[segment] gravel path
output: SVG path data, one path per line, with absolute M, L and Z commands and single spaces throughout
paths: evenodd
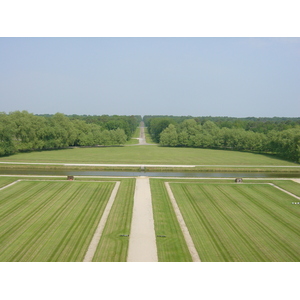
M 299 197 L 292 193 L 284 189 L 279 187 L 276 185 L 272 183 L 270 183 L 268 184 L 286 193 L 287 194 L 288 194 L 297 199 L 300 200 L 300 197 Z
M 141 122 L 140 127 L 140 133 L 139 144 L 142 145 L 147 145 L 145 137 L 145 133 L 144 128 L 145 128 L 144 126 L 144 122 Z
M 168 182 L 164 182 L 170 199 L 177 218 L 179 224 L 183 233 L 184 237 L 190 253 L 194 262 L 201 262 L 200 258 L 194 244 L 189 232 L 182 215 L 178 206 L 175 198 Z
M 99 223 L 94 235 L 89 246 L 83 261 L 86 262 L 91 262 L 93 258 L 97 248 L 99 242 L 105 225 L 112 206 L 118 191 L 121 182 L 117 181 L 115 186 L 110 197 L 102 216 Z
M 127 261 L 130 262 L 158 262 L 156 243 L 152 205 L 152 201 L 151 194 L 149 178 L 147 177 L 138 177 L 136 180 L 136 185 L 134 197 L 133 213 L 130 233 L 128 254 Z
M 21 180 L 17 180 L 1 188 L 0 189 L 1 190 L 2 190 L 15 184 Z
M 140 127 L 140 136 L 139 138 L 135 138 L 137 139 L 139 143 L 138 144 L 126 145 L 128 146 L 145 145 L 158 145 L 156 144 L 151 144 L 146 142 L 145 129 L 144 123 L 143 120 L 140 124 L 139 129 Z

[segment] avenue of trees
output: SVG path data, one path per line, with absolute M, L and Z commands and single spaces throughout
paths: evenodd
M 162 146 L 177 147 L 191 147 L 200 148 L 223 149 L 264 153 L 275 154 L 285 159 L 300 163 L 300 118 L 266 118 L 262 119 L 250 118 L 241 119 L 231 118 L 212 118 L 171 117 L 164 116 L 158 117 L 153 117 L 145 116 L 144 121 L 147 126 L 153 140 Z
M 4 113 L 0 113 L 0 156 L 13 154 L 22 151 L 49 149 L 57 149 L 72 146 L 121 145 L 131 138 L 140 121 L 140 117 L 130 116 L 79 116 L 77 115 L 67 116 L 59 112 L 54 115 L 36 115 L 23 111 L 16 111 L 8 114 Z

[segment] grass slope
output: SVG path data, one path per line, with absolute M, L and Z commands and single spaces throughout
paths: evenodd
M 172 183 L 171 187 L 202 261 L 300 261 L 300 211 L 298 206 L 290 204 L 296 199 L 267 184 L 213 184 L 191 183 Z
M 170 164 L 179 165 L 183 164 L 190 165 L 226 165 L 265 166 L 297 166 L 300 168 L 299 164 L 294 163 L 279 159 L 273 156 L 234 151 L 190 148 L 171 148 L 155 146 L 132 146 L 128 147 L 110 147 L 88 148 L 78 148 L 58 150 L 30 152 L 31 153 L 23 153 L 1 158 L 1 162 L 13 162 L 68 163 L 94 163 L 117 164 Z
M 82 261 L 88 246 L 101 217 L 107 202 L 114 186 L 113 182 L 52 182 L 23 181 L 1 191 L 0 196 L 0 244 L 1 250 L 0 257 L 0 261 Z

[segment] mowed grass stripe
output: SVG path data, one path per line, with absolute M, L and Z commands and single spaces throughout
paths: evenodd
M 132 215 L 134 191 L 135 187 L 135 179 L 123 179 L 120 186 L 106 223 L 105 228 L 104 228 L 97 248 L 92 261 L 99 262 L 126 262 L 128 250 L 129 241 L 129 237 L 122 237 L 119 235 L 130 235 L 130 231 Z
M 256 186 L 249 190 L 249 193 L 257 193 L 253 198 L 252 203 L 256 205 L 259 209 L 261 214 L 264 214 L 262 221 L 270 223 L 275 222 L 276 224 L 280 224 L 280 228 L 281 232 L 287 236 L 291 235 L 293 233 L 299 236 L 300 227 L 299 220 L 300 214 L 299 207 L 290 204 L 294 199 L 293 197 L 271 186 L 268 186 L 264 188 Z
M 50 186 L 50 183 L 36 186 L 36 183 L 28 182 L 18 183 L 17 192 L 12 192 L 11 195 L 6 196 L 5 200 L 10 200 L 4 202 L 4 206 L 1 200 L 0 203 L 0 207 L 1 213 L 0 218 L 1 222 L 0 231 L 0 243 L 8 236 L 17 238 L 17 236 L 24 232 L 31 223 L 35 221 L 35 217 L 40 214 L 45 210 L 49 209 L 49 207 L 55 203 L 51 200 L 57 195 L 61 195 L 62 190 L 64 187 L 59 188 L 56 186 L 51 186 L 55 192 L 46 188 Z M 35 201 L 43 197 L 45 201 Z M 6 243 L 1 250 L 8 246 Z M 11 188 L 10 191 L 14 191 Z
M 230 261 L 252 261 L 257 259 L 262 262 L 266 259 L 255 246 L 246 234 L 245 229 L 240 222 L 236 223 L 237 218 L 236 213 L 238 212 L 235 207 L 232 206 L 230 200 L 218 186 L 214 189 L 202 185 L 201 187 L 207 198 L 210 205 L 210 211 L 215 213 L 209 221 L 212 225 L 214 221 L 214 227 L 218 235 L 218 238 L 221 239 L 228 252 L 231 253 L 232 257 Z M 244 219 L 244 215 L 242 215 L 240 219 Z M 222 227 L 217 225 L 222 224 Z M 209 216 L 213 214 L 210 212 Z M 232 189 L 232 186 L 228 187 Z
M 28 204 L 28 213 L 20 214 L 15 219 L 15 223 L 24 223 L 20 231 L 16 236 L 12 231 L 10 235 L 2 237 L 2 245 L 9 245 L 0 255 L 0 261 L 71 261 L 83 260 L 79 255 L 72 253 L 78 251 L 71 245 L 66 252 L 60 250 L 60 256 L 58 257 L 53 254 L 68 232 L 74 227 L 72 238 L 68 240 L 67 244 L 70 245 L 76 240 L 75 245 L 82 237 L 82 232 L 87 230 L 82 226 L 78 226 L 78 223 L 86 224 L 79 215 L 84 210 L 86 214 L 86 220 L 90 222 L 94 221 L 94 227 L 99 219 L 113 187 L 115 183 L 91 183 L 63 182 L 44 182 L 32 182 L 35 186 L 37 191 L 43 190 L 45 196 L 33 192 L 32 202 Z M 88 232 L 86 237 L 86 246 L 88 246 L 93 232 Z M 33 207 L 32 203 L 39 203 L 43 208 L 39 210 Z M 80 250 L 83 256 L 87 248 Z M 74 255 L 78 257 L 73 260 Z M 93 231 L 92 226 L 88 225 Z M 97 193 L 94 191 L 100 189 Z M 2 221 L 0 228 L 3 226 Z M 89 205 L 92 201 L 93 205 Z M 15 228 L 17 224 L 13 224 Z
M 33 261 L 34 256 L 39 250 L 43 243 L 46 235 L 48 240 L 53 227 L 58 227 L 62 219 L 66 217 L 69 212 L 69 205 L 74 201 L 74 196 L 77 192 L 77 189 L 74 193 L 67 197 L 67 201 L 64 201 L 63 205 L 60 205 L 58 210 L 53 211 L 51 207 L 41 215 L 40 219 L 35 219 L 35 222 L 30 225 L 26 230 L 24 235 L 31 237 L 26 239 L 26 243 L 23 243 L 22 248 L 17 251 L 15 255 L 10 259 L 13 261 Z M 83 187 L 78 187 L 81 189 Z
M 261 206 L 257 206 L 257 202 L 272 202 L 272 200 L 267 200 L 267 198 L 261 198 L 261 195 L 250 194 L 251 192 L 255 193 L 257 188 L 272 191 L 272 187 L 268 186 L 251 186 L 239 187 L 230 187 L 221 186 L 217 188 L 222 189 L 222 192 L 227 194 L 228 199 L 240 209 L 244 214 L 239 223 L 248 237 L 266 258 L 262 261 L 297 261 L 299 258 L 299 250 L 298 252 L 299 242 L 293 243 L 299 239 L 299 230 L 296 230 L 290 226 L 287 226 L 287 221 L 290 217 L 289 212 L 284 210 L 281 206 L 279 208 L 274 201 L 274 206 L 269 209 L 261 209 Z M 284 215 L 284 219 L 274 216 L 272 212 L 280 209 L 282 215 Z M 243 202 L 248 202 L 249 206 L 246 211 L 243 207 Z M 299 218 L 294 218 L 293 222 L 295 227 L 299 221 Z M 234 191 L 239 193 L 238 197 L 233 197 Z M 249 192 L 245 195 L 245 188 Z M 278 195 L 274 195 L 273 199 L 279 196 Z M 244 195 L 247 199 L 242 199 Z
M 158 260 L 164 262 L 191 262 L 192 258 L 189 251 L 184 238 L 183 234 L 179 225 L 174 211 L 164 184 L 164 180 L 156 179 L 150 179 L 153 211 L 155 230 L 157 236 L 156 241 L 158 257 Z M 160 236 L 166 236 L 164 237 L 158 237 Z
M 227 203 L 222 202 L 218 203 L 219 207 L 229 215 L 231 214 L 226 208 L 236 205 L 236 208 L 231 216 L 232 219 L 237 221 L 237 226 L 244 232 L 244 236 L 250 241 L 253 248 L 260 251 L 256 256 L 256 259 L 260 261 L 275 261 L 282 260 L 282 254 L 286 255 L 284 260 L 297 260 L 297 257 L 289 244 L 288 246 L 288 241 L 283 241 L 281 237 L 278 234 L 278 230 L 282 231 L 283 230 L 282 226 L 277 229 L 277 225 L 279 224 L 278 220 L 267 218 L 270 216 L 270 212 L 266 211 L 262 211 L 258 206 L 257 208 L 254 199 L 263 199 L 258 196 L 260 195 L 249 196 L 250 191 L 254 190 L 257 187 L 252 185 L 242 187 L 241 186 L 230 186 L 217 186 L 216 189 L 219 189 L 223 194 L 227 196 Z M 248 211 L 242 208 L 243 203 L 248 203 Z M 264 189 L 264 188 L 268 189 L 270 186 L 260 185 L 259 188 Z M 247 188 L 249 193 L 244 193 Z M 240 217 L 236 216 L 239 211 Z
M 51 239 L 43 248 L 39 256 L 43 256 L 43 251 L 47 252 L 51 251 L 52 254 L 49 257 L 49 261 L 82 261 L 85 253 L 105 208 L 107 201 L 98 201 L 102 199 L 108 200 L 115 182 L 108 185 L 98 184 L 93 184 L 95 189 L 89 188 L 89 191 L 84 190 L 84 195 L 80 194 L 76 197 L 80 203 L 84 199 L 89 199 L 88 201 L 84 201 L 83 205 L 74 205 L 67 217 L 60 227 L 65 228 L 62 233 L 61 228 L 54 233 Z M 71 221 L 75 220 L 72 226 L 70 226 Z M 39 260 L 38 256 L 34 259 Z
M 247 193 L 248 197 L 251 196 L 251 204 L 256 205 L 262 215 L 264 212 L 264 220 L 280 222 L 283 226 L 282 231 L 286 226 L 286 230 L 292 231 L 298 235 L 300 228 L 299 222 L 300 212 L 297 206 L 291 205 L 291 202 L 295 201 L 295 198 L 271 186 L 250 185 L 240 190 L 240 193 L 244 195 Z
M 233 255 L 228 249 L 222 238 L 220 238 L 219 228 L 212 225 L 219 217 L 215 210 L 207 210 L 207 205 L 211 200 L 207 198 L 207 195 L 196 185 L 189 186 L 188 184 L 170 184 L 171 187 L 190 233 L 193 239 L 195 246 L 202 261 L 233 261 L 234 259 Z M 201 202 L 202 208 L 200 209 L 196 202 Z M 192 195 L 192 189 L 195 189 L 195 193 L 196 197 Z M 204 203 L 205 200 L 208 203 Z
M 58 183 L 53 186 L 49 183 L 39 183 L 34 182 L 31 184 L 42 186 L 41 191 L 47 191 L 47 184 L 52 191 L 47 196 L 47 198 L 34 195 L 32 198 L 34 202 L 38 204 L 43 209 L 35 210 L 32 205 L 28 205 L 28 209 L 31 210 L 28 219 L 28 216 L 17 218 L 24 223 L 22 233 L 16 238 L 16 242 L 21 246 L 19 248 L 15 248 L 13 242 L 12 249 L 8 248 L 6 252 L 10 252 L 10 261 L 17 261 L 21 260 L 26 261 L 31 261 L 34 255 L 42 245 L 42 243 L 37 243 L 40 237 L 47 231 L 48 235 L 51 231 L 51 224 L 55 218 L 60 220 L 60 216 L 63 212 L 66 205 L 64 200 L 65 194 L 70 203 L 72 200 L 72 194 L 68 194 L 72 187 L 70 183 Z M 30 222 L 26 223 L 24 222 L 30 218 Z M 31 248 L 35 243 L 35 248 Z
M 287 205 L 291 201 L 291 196 L 285 194 L 268 185 L 216 185 L 190 184 L 173 184 L 172 188 L 180 206 L 202 261 L 299 261 L 300 256 L 299 249 L 299 217 L 291 212 L 289 207 L 283 207 L 280 201 L 283 195 Z M 267 208 L 262 206 L 261 202 L 266 202 Z M 274 201 L 269 197 L 277 199 Z
M 300 183 L 295 182 L 290 180 L 275 180 L 277 181 L 272 181 L 272 183 L 290 192 L 299 197 L 300 197 Z
M 58 230 L 54 233 L 52 237 L 43 248 L 39 256 L 43 256 L 43 253 L 51 251 L 52 254 L 47 261 L 82 261 L 97 225 L 103 213 L 114 184 L 110 183 L 111 187 L 105 186 L 102 184 L 95 185 L 95 192 L 90 187 L 88 192 L 85 189 L 85 195 L 77 195 L 78 203 L 79 205 L 74 206 L 71 211 Z M 89 199 L 85 203 L 81 203 L 83 199 Z M 39 261 L 40 257 L 36 257 L 35 260 Z
M 36 186 L 36 183 L 30 182 L 19 182 L 14 186 L 15 187 L 0 193 L 0 209 L 1 207 L 0 219 L 8 221 L 10 219 L 15 218 L 19 214 L 26 213 L 26 209 L 31 211 L 33 207 L 41 205 L 41 203 L 35 201 L 34 198 L 45 197 L 49 194 L 51 198 L 53 195 L 53 190 L 58 195 L 64 187 L 59 188 L 50 183 L 43 184 L 40 189 Z M 52 189 L 47 189 L 51 184 Z M 8 219 L 4 218 L 8 217 Z M 14 201 L 11 200 L 14 199 Z

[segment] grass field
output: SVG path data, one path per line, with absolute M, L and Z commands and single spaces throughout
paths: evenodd
M 157 236 L 166 236 L 164 237 L 157 237 L 156 240 L 158 255 L 158 260 L 165 262 L 187 262 L 192 261 L 192 259 L 186 244 L 175 214 L 170 201 L 169 200 L 168 195 L 165 189 L 163 180 L 151 179 L 150 181 L 151 185 L 152 203 L 153 208 L 154 218 L 155 231 Z
M 55 181 L 21 181 L 8 188 L 3 189 L 0 194 L 0 244 L 1 250 L 0 257 L 0 261 L 82 261 L 105 207 L 112 190 L 115 184 L 114 182 L 77 182 Z M 1 185 L 7 179 L 1 178 Z
M 41 151 L 26 153 L 21 153 L 5 157 L 1 157 L 0 162 L 57 163 L 87 163 L 120 164 L 146 164 L 197 165 L 230 165 L 237 166 L 241 165 L 246 166 L 294 166 L 300 168 L 299 164 L 294 163 L 279 159 L 273 156 L 235 151 L 188 148 L 175 148 L 159 147 L 160 146 L 139 146 L 117 147 L 81 148 L 45 151 Z
M 7 177 L 0 177 L 0 188 L 4 187 L 11 183 L 12 183 L 18 179 L 19 178 Z
M 276 261 L 300 261 L 300 205 L 291 205 L 295 198 L 267 184 L 262 183 L 244 184 L 212 183 L 185 183 L 170 183 L 171 187 L 194 242 L 196 248 L 202 261 Z M 173 225 L 168 220 L 168 227 Z
M 297 199 L 275 188 L 270 182 L 300 197 L 300 184 L 289 180 L 246 180 L 241 184 L 235 184 L 232 179 L 162 179 L 150 178 L 158 259 L 163 262 L 187 262 L 192 261 L 191 257 L 165 187 L 165 182 L 169 182 L 177 202 L 201 260 L 210 262 L 225 261 L 271 261 L 296 262 L 300 261 L 300 205 L 292 205 Z M 50 178 L 16 177 L 0 177 L 0 188 L 21 179 L 23 179 L 0 191 L 0 261 L 82 261 L 113 189 L 116 179 L 79 177 L 72 183 L 57 177 Z M 120 187 L 109 215 L 93 259 L 100 262 L 126 262 L 129 238 L 120 235 L 130 235 L 135 183 L 135 178 L 122 178 Z
M 110 262 L 125 262 L 127 257 L 129 241 L 129 237 L 124 237 L 119 235 L 130 235 L 130 230 L 132 215 L 133 204 L 133 200 L 135 184 L 135 179 L 123 179 L 109 216 L 107 221 L 96 251 L 94 257 L 93 261 Z

